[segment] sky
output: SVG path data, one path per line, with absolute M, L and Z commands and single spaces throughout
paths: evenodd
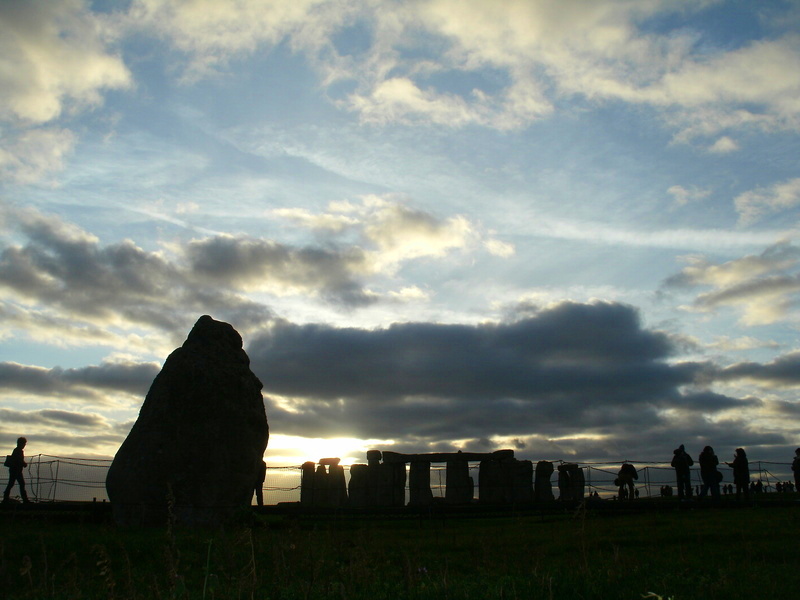
M 271 465 L 294 465 L 328 456 L 361 463 L 368 448 L 409 452 L 514 449 L 518 458 L 583 461 L 668 461 L 679 443 L 696 456 L 708 443 L 724 461 L 741 445 L 752 459 L 789 462 L 800 442 L 800 239 L 800 2 L 772 0 L 492 0 L 240 0 L 0 1 L 0 443 L 11 450 L 18 435 L 28 436 L 27 454 L 112 457 L 130 429 L 158 369 L 204 313 L 233 325 L 242 336 L 254 372 L 261 380 L 271 435 L 265 459 Z

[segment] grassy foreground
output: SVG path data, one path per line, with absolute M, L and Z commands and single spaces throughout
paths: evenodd
M 773 507 L 651 511 L 627 514 L 588 511 L 490 518 L 315 518 L 261 517 L 252 526 L 220 531 L 120 530 L 110 525 L 67 523 L 45 519 L 0 519 L 0 597 L 9 599 L 44 598 L 211 598 L 304 599 L 308 598 L 367 599 L 556 598 L 639 599 L 644 597 L 684 599 L 797 598 L 800 584 L 800 561 L 796 542 L 800 526 L 800 507 Z

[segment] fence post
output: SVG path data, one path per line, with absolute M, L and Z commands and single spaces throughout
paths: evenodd
M 58 481 L 58 476 L 60 465 L 60 460 L 57 459 L 55 462 L 56 462 L 56 469 L 54 477 L 53 486 L 53 501 L 56 501 L 57 495 L 56 497 L 56 492 Z

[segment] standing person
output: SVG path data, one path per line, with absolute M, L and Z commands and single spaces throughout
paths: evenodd
M 800 491 L 800 448 L 795 449 L 795 456 L 792 463 L 792 470 L 794 475 L 795 489 L 796 491 Z
M 743 448 L 737 448 L 734 455 L 734 459 L 732 463 L 725 463 L 733 469 L 734 483 L 736 487 L 736 497 L 739 501 L 742 491 L 744 491 L 745 499 L 749 499 L 749 463 L 745 452 Z
M 710 489 L 712 498 L 717 501 L 720 497 L 719 483 L 720 481 L 720 474 L 717 468 L 719 461 L 711 446 L 706 446 L 699 456 L 698 460 L 701 474 L 702 484 L 699 497 L 705 497 Z
M 267 467 L 266 462 L 262 460 L 258 468 L 257 482 L 255 482 L 254 489 L 256 497 L 256 501 L 258 506 L 263 506 L 263 486 L 266 476 L 266 471 Z
M 634 499 L 634 479 L 638 480 L 638 474 L 636 469 L 631 463 L 623 463 L 617 477 L 616 482 L 619 488 L 619 499 L 622 500 L 626 498 L 630 500 Z
M 679 499 L 691 498 L 692 492 L 692 488 L 690 478 L 690 468 L 694 463 L 693 459 L 686 453 L 683 444 L 674 450 L 674 455 L 670 465 L 675 469 L 676 475 Z
M 9 477 L 8 484 L 4 492 L 3 503 L 8 503 L 10 499 L 10 492 L 15 482 L 19 484 L 20 493 L 23 503 L 27 504 L 29 501 L 25 488 L 25 484 L 23 476 L 23 470 L 27 465 L 24 459 L 24 449 L 27 443 L 26 437 L 19 437 L 17 441 L 17 445 L 10 456 L 6 461 L 6 465 L 9 469 Z

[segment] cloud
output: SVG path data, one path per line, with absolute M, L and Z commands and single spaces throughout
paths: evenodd
M 24 184 L 32 183 L 41 180 L 49 173 L 62 170 L 65 158 L 72 150 L 75 140 L 74 134 L 69 130 L 53 128 L 28 129 L 17 135 L 4 139 L 0 148 L 0 178 Z
M 0 253 L 0 285 L 17 304 L 6 303 L 1 309 L 19 326 L 28 323 L 38 323 L 35 332 L 56 325 L 65 336 L 65 343 L 74 338 L 76 343 L 129 340 L 139 344 L 143 338 L 131 336 L 130 327 L 143 326 L 171 335 L 174 342 L 182 337 L 199 314 L 213 313 L 231 321 L 244 331 L 267 321 L 273 316 L 268 308 L 245 297 L 197 280 L 180 260 L 165 253 L 145 251 L 129 240 L 103 246 L 93 235 L 55 217 L 44 215 L 34 210 L 5 207 L 2 216 L 7 225 L 23 240 L 23 244 L 7 243 Z M 104 335 L 98 329 L 110 330 Z
M 272 425 L 287 434 L 314 436 L 338 435 L 362 438 L 395 439 L 418 447 L 458 440 L 503 437 L 520 439 L 536 434 L 551 438 L 582 435 L 611 439 L 630 439 L 631 449 L 644 452 L 650 431 L 669 428 L 677 419 L 700 419 L 761 406 L 760 399 L 732 397 L 694 386 L 708 368 L 706 364 L 669 362 L 676 350 L 666 334 L 641 328 L 637 312 L 631 306 L 605 302 L 582 304 L 562 301 L 516 321 L 475 325 L 410 323 L 372 330 L 277 322 L 269 331 L 251 339 L 247 349 L 253 369 L 262 381 Z
M 347 218 L 347 230 L 327 232 L 333 237 L 316 245 L 295 246 L 253 236 L 219 234 L 165 245 L 160 251 L 148 251 L 127 240 L 103 245 L 95 236 L 61 219 L 27 208 L 0 206 L 0 216 L 8 232 L 0 249 L 0 286 L 8 293 L 0 311 L 9 329 L 39 340 L 51 339 L 58 332 L 57 340 L 65 344 L 102 344 L 142 351 L 163 349 L 169 337 L 175 344 L 199 314 L 212 314 L 235 325 L 243 334 L 266 325 L 275 317 L 267 306 L 247 295 L 261 291 L 275 296 L 302 295 L 347 310 L 379 303 L 426 299 L 423 290 L 390 279 L 409 261 L 442 258 L 455 251 L 472 251 L 480 248 L 481 233 L 463 216 L 444 218 L 374 196 L 356 204 L 346 203 L 331 207 L 330 214 Z M 308 214 L 301 224 L 311 227 L 328 216 Z M 139 326 L 162 333 L 158 339 L 131 330 Z M 388 285 L 379 292 L 369 288 L 372 281 Z M 508 250 L 502 245 L 494 253 Z
M 800 205 L 800 178 L 795 178 L 768 187 L 764 187 L 740 194 L 734 200 L 735 207 L 740 216 L 739 221 L 740 225 L 749 225 L 758 221 L 765 215 L 784 211 Z
M 289 2 L 278 0 L 237 0 L 223 5 L 214 0 L 134 0 L 130 11 L 131 25 L 140 31 L 153 32 L 169 41 L 189 58 L 186 76 L 191 79 L 204 76 L 225 65 L 230 59 L 238 54 L 252 52 L 259 46 L 277 44 L 296 30 L 310 17 L 309 13 L 322 0 L 300 0 Z
M 212 283 L 233 286 L 245 290 L 266 290 L 279 295 L 303 293 L 319 294 L 325 298 L 351 306 L 360 306 L 371 304 L 375 300 L 354 277 L 368 272 L 366 255 L 360 249 L 306 248 L 295 248 L 267 240 L 221 235 L 190 242 L 186 248 L 186 254 L 193 274 Z
M 696 287 L 711 287 L 709 291 L 698 294 L 690 308 L 701 311 L 709 311 L 724 307 L 732 307 L 742 312 L 741 322 L 745 325 L 763 325 L 796 318 L 796 310 L 800 288 L 800 250 L 788 242 L 781 242 L 768 248 L 759 255 L 750 255 L 716 265 L 703 256 L 691 256 L 683 258 L 689 265 L 665 281 L 664 287 L 674 289 L 690 289 Z
M 717 154 L 724 154 L 733 152 L 739 149 L 738 143 L 734 140 L 727 136 L 723 136 L 715 141 L 713 145 L 709 147 L 709 152 Z
M 422 258 L 436 258 L 445 256 L 451 250 L 465 248 L 475 234 L 472 224 L 465 218 L 461 216 L 440 219 L 427 212 L 413 209 L 401 204 L 387 202 L 378 198 L 372 198 L 370 213 L 365 223 L 363 235 L 379 249 L 373 255 L 375 262 L 382 268 L 390 268 L 402 262 Z
M 44 409 L 32 411 L 19 411 L 0 407 L 0 419 L 6 423 L 30 424 L 42 426 L 61 426 L 82 429 L 108 428 L 108 422 L 103 416 L 93 413 L 80 413 L 68 411 L 51 409 Z
M 137 396 L 144 396 L 147 390 L 160 369 L 159 365 L 152 363 L 118 362 L 70 369 L 38 367 L 3 361 L 0 365 L 0 388 L 7 393 L 67 398 L 77 397 L 90 399 L 96 402 L 107 403 L 103 400 L 105 391 Z
M 108 20 L 90 11 L 85 2 L 78 0 L 54 2 L 33 0 L 28 2 L 5 2 L 0 5 L 0 108 L 0 118 L 7 120 L 16 119 L 32 123 L 45 123 L 59 117 L 68 102 L 80 107 L 97 105 L 102 101 L 100 92 L 105 89 L 125 88 L 131 84 L 130 74 L 119 56 L 109 52 L 109 44 L 114 34 Z
M 800 48 L 790 23 L 774 22 L 773 36 L 736 48 L 716 45 L 710 34 L 688 25 L 657 32 L 649 24 L 700 13 L 717 2 L 622 2 L 565 0 L 556 6 L 546 2 L 455 0 L 404 3 L 344 2 L 292 2 L 241 0 L 223 8 L 211 0 L 173 2 L 138 0 L 130 10 L 131 22 L 145 32 L 156 32 L 186 57 L 188 76 L 197 77 L 225 66 L 228 60 L 285 42 L 308 57 L 330 91 L 338 83 L 351 82 L 355 90 L 343 97 L 333 94 L 334 101 L 369 122 L 431 123 L 456 127 L 476 124 L 503 130 L 523 127 L 569 105 L 576 97 L 589 102 L 616 100 L 653 107 L 669 125 L 677 129 L 676 141 L 688 141 L 699 135 L 717 138 L 710 147 L 713 152 L 730 152 L 736 147 L 731 137 L 720 133 L 737 127 L 796 128 L 800 122 Z M 362 45 L 342 44 L 357 29 L 361 33 Z M 455 79 L 466 82 L 463 88 L 447 83 Z M 409 39 L 414 40 L 417 51 L 409 52 Z
M 679 185 L 675 185 L 668 188 L 667 192 L 673 196 L 675 200 L 675 204 L 679 206 L 684 206 L 691 202 L 694 202 L 702 200 L 708 197 L 712 191 L 709 190 L 701 189 L 694 186 L 687 188 Z
M 731 338 L 728 336 L 717 336 L 713 342 L 707 345 L 708 348 L 717 350 L 728 351 L 741 351 L 764 348 L 775 349 L 781 347 L 777 342 L 746 336 L 735 338 Z
M 83 0 L 66 0 L 58 2 L 32 0 L 27 2 L 4 2 L 0 4 L 0 176 L 9 181 L 26 184 L 38 181 L 51 173 L 62 170 L 65 158 L 75 145 L 75 135 L 70 130 L 52 125 L 53 121 L 102 104 L 102 93 L 107 90 L 128 88 L 132 85 L 131 76 L 119 55 L 111 48 L 117 33 L 113 17 L 94 14 Z
M 794 351 L 776 358 L 771 362 L 764 364 L 749 361 L 737 363 L 722 369 L 718 374 L 719 380 L 728 381 L 745 380 L 769 388 L 793 388 L 800 387 L 800 351 Z

